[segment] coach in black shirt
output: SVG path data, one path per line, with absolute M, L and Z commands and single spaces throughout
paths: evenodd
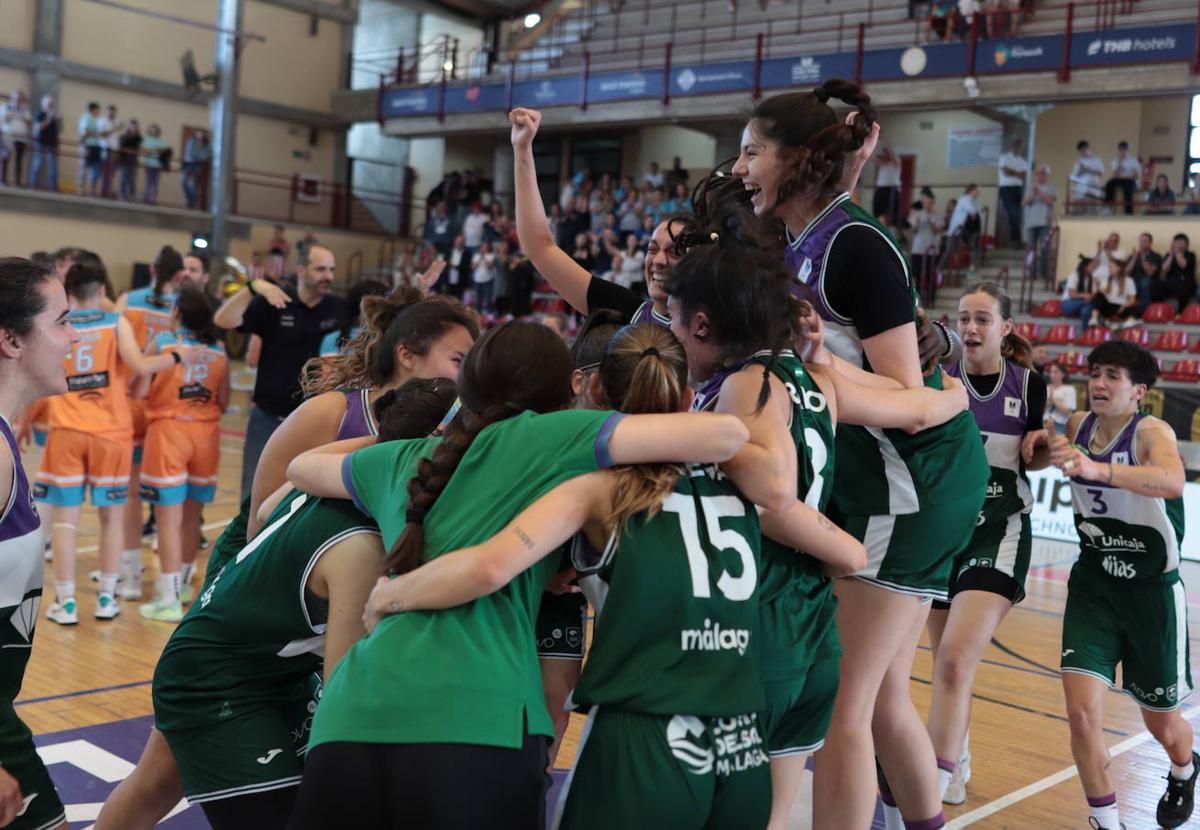
M 279 425 L 301 403 L 300 376 L 304 362 L 318 354 L 320 343 L 327 333 L 344 326 L 348 317 L 345 301 L 329 293 L 334 278 L 335 262 L 332 250 L 314 244 L 303 254 L 296 271 L 296 288 L 283 289 L 263 279 L 256 279 L 225 301 L 214 316 L 214 323 L 223 328 L 240 328 L 244 333 L 258 335 L 262 342 L 251 411 L 246 432 L 240 493 L 244 499 L 250 492 L 259 458 L 269 437 Z

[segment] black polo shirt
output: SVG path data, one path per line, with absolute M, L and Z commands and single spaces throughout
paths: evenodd
M 345 325 L 347 321 L 347 306 L 342 298 L 328 294 L 315 306 L 311 308 L 299 300 L 296 290 L 290 287 L 285 290 L 292 300 L 284 309 L 277 309 L 261 297 L 254 297 L 244 314 L 241 329 L 245 334 L 258 334 L 262 342 L 253 400 L 265 413 L 279 418 L 286 417 L 301 403 L 300 383 L 301 369 L 307 360 L 318 355 L 320 344 L 326 334 Z

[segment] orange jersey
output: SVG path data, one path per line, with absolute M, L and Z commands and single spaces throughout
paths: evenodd
M 156 295 L 151 286 L 127 292 L 125 315 L 132 325 L 139 348 L 144 351 L 148 343 L 152 342 L 159 333 L 172 331 L 173 327 L 172 316 L 175 298 L 173 295 Z
M 68 319 L 81 338 L 64 362 L 67 378 L 68 392 L 48 399 L 49 423 L 52 428 L 70 429 L 116 440 L 132 436 L 132 425 L 128 399 L 128 370 L 119 357 L 117 328 L 120 315 L 93 309 L 78 309 L 69 312 Z
M 170 353 L 184 346 L 204 346 L 192 364 L 177 364 L 169 370 L 155 374 L 146 403 L 146 415 L 149 422 L 168 418 L 199 421 L 216 421 L 222 416 L 217 396 L 228 371 L 228 363 L 223 343 L 203 344 L 186 331 L 181 329 L 178 333 L 160 333 L 155 340 L 160 353 Z
M 49 407 L 48 398 L 43 398 L 31 404 L 25 416 L 34 429 L 41 431 L 47 431 L 49 426 L 48 417 Z

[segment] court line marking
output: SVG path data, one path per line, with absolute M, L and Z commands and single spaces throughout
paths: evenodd
M 27 705 L 94 694 L 133 688 L 150 684 L 152 680 L 143 680 L 104 687 L 100 687 L 23 700 L 14 701 L 14 706 Z
M 946 830 L 959 830 L 965 828 L 1076 776 L 1077 772 L 1076 766 L 1072 765 L 1031 784 L 1023 787 L 956 818 L 946 824 Z M 1149 731 L 1144 731 L 1115 745 L 1109 749 L 1109 757 L 1116 757 L 1154 738 Z M 1200 706 L 1195 706 L 1183 712 L 1183 717 L 1190 721 L 1200 713 Z

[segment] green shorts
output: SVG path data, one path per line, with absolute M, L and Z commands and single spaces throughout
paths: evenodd
M 764 682 L 765 709 L 759 714 L 759 721 L 766 740 L 769 757 L 773 758 L 814 752 L 823 746 L 832 715 L 834 703 L 839 684 L 840 656 L 835 654 L 820 659 L 811 666 L 806 674 L 793 679 Z
M 582 661 L 584 653 L 584 636 L 587 601 L 583 594 L 554 594 L 547 592 L 543 595 L 535 626 L 538 658 Z
M 320 694 L 319 688 L 312 696 L 313 684 L 297 684 L 297 697 L 290 702 L 278 705 L 266 705 L 226 721 L 219 721 L 203 730 L 163 731 L 179 769 L 185 795 L 190 803 L 202 803 L 273 790 L 299 786 L 312 720 Z
M 25 802 L 24 811 L 11 823 L 5 826 L 9 830 L 45 830 L 56 827 L 65 821 L 65 811 L 43 762 L 37 753 L 30 730 L 18 716 L 10 703 L 5 703 L 0 714 L 0 756 L 5 770 L 16 779 Z
M 848 533 L 863 543 L 867 554 L 867 567 L 854 576 L 886 589 L 930 599 L 946 600 L 954 557 L 967 548 L 973 534 L 985 496 L 985 487 L 979 487 L 955 501 L 922 509 L 913 514 L 860 516 L 830 513 L 830 517 Z
M 978 526 L 967 549 L 955 557 L 949 587 L 950 598 L 964 591 L 973 590 L 985 591 L 1003 596 L 1015 604 L 1021 602 L 1025 596 L 1025 583 L 1031 560 L 1032 546 L 1031 520 L 1028 513 L 1016 513 L 1001 521 L 996 521 Z M 949 604 L 935 601 L 935 607 L 949 608 Z
M 1128 580 L 1112 577 L 1094 567 L 1078 562 L 1072 568 L 1063 623 L 1061 671 L 1092 675 L 1115 687 L 1116 665 L 1122 666 L 1122 689 L 1143 708 L 1158 711 L 1176 710 L 1192 692 L 1185 589 L 1177 571 L 1152 580 Z
M 769 763 L 754 714 L 718 719 L 682 715 L 662 716 L 633 713 L 595 706 L 588 718 L 573 767 L 557 808 L 562 830 L 611 830 L 615 828 L 670 828 L 674 830 L 742 830 L 766 827 L 772 802 Z

